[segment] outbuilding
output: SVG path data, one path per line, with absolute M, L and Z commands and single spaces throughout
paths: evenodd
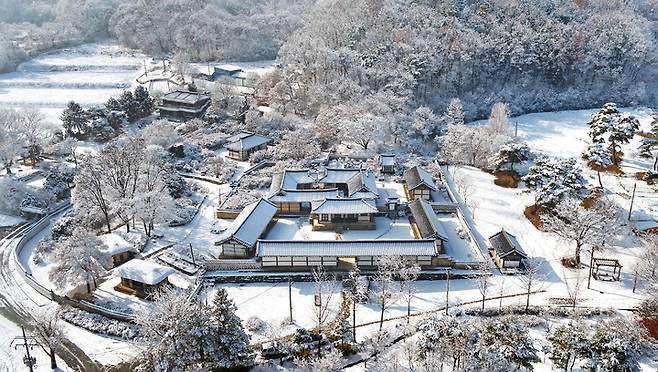
M 195 118 L 201 118 L 205 113 L 211 103 L 211 98 L 207 95 L 196 92 L 192 92 L 179 90 L 165 94 L 162 98 L 162 102 L 158 107 L 161 118 L 168 119 L 174 121 L 186 121 Z
M 395 155 L 391 154 L 382 154 L 380 155 L 379 156 L 379 160 L 380 172 L 384 174 L 391 174 L 395 173 Z
M 491 244 L 491 250 L 494 261 L 500 269 L 513 268 L 517 268 L 521 266 L 523 260 L 528 257 L 517 240 L 516 237 L 503 229 L 503 230 L 488 238 Z
M 242 132 L 234 136 L 228 138 L 226 148 L 228 151 L 227 157 L 234 160 L 245 161 L 249 159 L 253 153 L 266 148 L 271 141 L 270 138 L 249 132 Z
M 422 199 L 416 199 L 408 204 L 409 210 L 411 213 L 411 219 L 413 231 L 417 238 L 422 239 L 435 239 L 439 252 L 444 252 L 444 245 L 448 240 L 448 235 L 443 225 L 439 220 L 435 211 L 430 203 Z
M 432 201 L 432 192 L 438 191 L 431 175 L 426 170 L 419 166 L 415 166 L 404 171 L 405 189 L 406 195 L 408 200 L 422 199 L 428 201 Z
M 113 267 L 116 267 L 133 259 L 136 255 L 137 251 L 133 244 L 127 241 L 119 235 L 115 233 L 110 233 L 99 236 L 99 239 L 105 244 L 106 248 L 101 250 L 112 258 Z
M 116 273 L 120 276 L 121 282 L 113 288 L 120 292 L 143 298 L 149 298 L 158 291 L 163 289 L 169 284 L 168 277 L 176 271 L 172 268 L 151 262 L 138 259 L 133 259 L 116 268 Z
M 346 229 L 365 230 L 372 230 L 377 229 L 373 218 L 378 211 L 374 201 L 370 200 L 354 198 L 328 198 L 324 200 L 313 202 L 310 217 L 313 231 L 322 230 Z
M 256 243 L 259 238 L 264 235 L 271 225 L 274 217 L 277 212 L 277 206 L 268 200 L 261 198 L 260 200 L 251 204 L 246 206 L 214 245 L 220 246 L 219 258 L 244 258 L 253 256 Z

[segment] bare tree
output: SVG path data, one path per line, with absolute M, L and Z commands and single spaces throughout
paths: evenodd
M 528 258 L 523 261 L 523 271 L 519 277 L 520 285 L 526 295 L 526 299 L 525 312 L 528 313 L 530 305 L 530 297 L 533 292 L 538 290 L 542 287 L 545 276 L 541 268 L 541 262 L 535 258 Z
M 543 230 L 554 233 L 565 240 L 572 241 L 575 245 L 574 257 L 577 265 L 580 266 L 581 262 L 581 252 L 585 247 L 599 244 L 617 233 L 619 214 L 618 207 L 611 202 L 605 199 L 597 201 L 592 207 L 588 208 L 583 207 L 578 199 L 569 197 L 562 200 L 556 207 L 552 214 L 547 214 L 542 216 Z
M 313 307 L 318 334 L 322 336 L 324 331 L 324 327 L 330 314 L 333 312 L 332 304 L 333 304 L 332 300 L 336 290 L 335 277 L 328 275 L 322 266 L 313 269 L 313 275 L 315 291 L 314 305 Z M 321 355 L 321 346 L 322 342 L 321 338 L 318 342 L 318 347 L 317 352 L 319 358 Z
M 59 312 L 55 311 L 39 309 L 33 316 L 30 324 L 35 338 L 46 354 L 50 357 L 51 369 L 55 370 L 58 369 L 56 357 L 56 351 L 60 346 L 64 338 L 60 320 L 59 317 Z
M 484 310 L 485 306 L 486 297 L 488 292 L 490 288 L 491 272 L 493 269 L 493 265 L 491 260 L 485 259 L 485 260 L 480 267 L 480 272 L 471 275 L 471 279 L 475 282 L 477 288 L 481 296 L 481 309 Z
M 571 305 L 574 310 L 579 299 L 579 295 L 583 285 L 585 281 L 582 271 L 577 269 L 573 271 L 575 275 L 571 277 L 567 276 L 570 270 L 563 268 L 563 276 L 569 299 Z
M 377 262 L 377 272 L 374 277 L 374 281 L 377 285 L 376 294 L 379 303 L 380 313 L 380 319 L 379 330 L 382 330 L 385 310 L 392 304 L 397 301 L 398 292 L 394 282 L 395 276 L 399 273 L 402 260 L 400 256 L 381 256 Z
M 348 279 L 350 282 L 351 290 L 346 293 L 352 305 L 352 338 L 355 343 L 356 341 L 356 314 L 357 304 L 363 300 L 367 299 L 367 288 L 361 288 L 361 283 L 364 278 L 360 275 L 360 270 L 355 266 L 349 273 Z
M 399 274 L 401 292 L 407 306 L 407 324 L 410 320 L 411 310 L 411 303 L 415 295 L 416 290 L 415 286 L 415 282 L 419 275 L 421 269 L 419 265 L 415 263 L 409 262 L 405 262 L 400 269 Z
M 636 275 L 636 283 L 638 278 L 643 280 L 645 284 L 655 292 L 658 291 L 658 235 L 653 233 L 646 233 L 641 237 L 642 249 L 640 254 L 636 261 L 635 267 Z M 634 282 L 634 291 L 637 284 Z

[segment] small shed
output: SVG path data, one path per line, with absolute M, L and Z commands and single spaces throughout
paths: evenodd
M 528 257 L 517 240 L 516 237 L 503 229 L 499 232 L 489 238 L 492 248 L 491 250 L 494 261 L 498 267 L 502 269 L 509 268 L 516 268 L 520 267 L 522 261 Z
M 112 257 L 113 267 L 116 267 L 133 259 L 137 252 L 133 244 L 127 241 L 116 233 L 111 233 L 99 236 L 99 239 L 105 244 L 106 248 L 100 250 Z
M 227 64 L 222 65 L 213 67 L 213 71 L 209 78 L 212 82 L 222 78 L 226 79 L 234 85 L 241 86 L 245 86 L 245 83 L 247 76 L 246 72 L 238 66 Z
M 224 258 L 244 258 L 253 256 L 255 247 L 257 241 L 269 228 L 277 211 L 277 206 L 273 203 L 261 197 L 260 200 L 249 205 L 244 208 L 230 226 L 215 244 L 220 247 L 219 257 Z
M 426 170 L 419 166 L 415 166 L 406 170 L 405 171 L 403 176 L 405 181 L 405 190 L 408 200 L 422 199 L 428 201 L 432 201 L 432 192 L 437 191 L 437 188 L 431 175 Z
M 139 259 L 134 259 L 125 263 L 116 269 L 116 273 L 120 276 L 121 281 L 114 289 L 120 292 L 143 298 L 150 298 L 153 294 L 162 289 L 169 284 L 168 277 L 176 271 L 172 268 L 147 261 Z
M 395 155 L 391 154 L 382 154 L 380 155 L 379 156 L 379 160 L 380 172 L 384 174 L 391 174 L 395 173 Z
M 249 159 L 253 153 L 266 148 L 271 141 L 270 138 L 249 132 L 242 132 L 234 136 L 228 138 L 226 147 L 228 151 L 227 157 L 234 160 L 245 161 Z

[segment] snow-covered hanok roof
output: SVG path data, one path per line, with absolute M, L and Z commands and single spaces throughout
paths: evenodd
M 321 201 L 316 201 L 312 203 L 312 213 L 321 214 L 370 214 L 377 213 L 377 208 L 374 202 L 370 200 L 347 198 L 328 198 Z
M 383 166 L 394 166 L 395 164 L 395 155 L 393 154 L 381 154 L 379 157 L 379 164 Z
M 343 184 L 347 185 L 349 197 L 358 192 L 366 192 L 370 193 L 370 198 L 377 198 L 379 194 L 374 175 L 370 172 L 359 169 L 351 168 L 323 168 L 319 169 L 284 170 L 284 173 L 274 174 L 270 190 L 272 195 L 281 190 L 292 190 L 301 189 L 298 185 L 307 184 Z
M 518 242 L 515 236 L 509 233 L 503 229 L 499 232 L 490 237 L 489 236 L 489 241 L 499 257 L 502 258 L 512 253 L 518 253 L 522 258 L 527 258 L 527 255 L 524 251 L 521 246 Z
M 261 257 L 286 256 L 329 256 L 344 257 L 367 256 L 434 256 L 436 253 L 436 245 L 434 240 L 339 240 L 317 241 L 291 240 L 289 241 L 259 240 L 257 247 L 257 256 Z
M 275 194 L 272 195 L 267 199 L 272 202 L 311 202 L 340 196 L 340 192 L 334 188 L 335 189 L 309 190 L 280 190 Z
M 270 138 L 256 134 L 248 132 L 243 132 L 239 134 L 231 137 L 226 141 L 230 142 L 225 146 L 228 150 L 239 151 L 249 150 L 259 146 L 270 142 L 272 140 Z
M 424 185 L 433 191 L 437 190 L 431 175 L 427 171 L 418 165 L 408 169 L 404 173 L 404 178 L 406 183 L 409 190 L 412 190 L 422 185 Z
M 230 226 L 219 239 L 220 243 L 233 239 L 248 247 L 253 247 L 258 239 L 265 231 L 270 222 L 277 212 L 277 206 L 268 200 L 261 198 L 260 200 L 246 206 L 240 213 Z
M 110 255 L 114 255 L 126 252 L 132 251 L 136 251 L 132 243 L 130 243 L 123 238 L 119 235 L 115 233 L 100 235 L 99 239 L 104 243 L 107 248 L 101 250 Z
M 133 259 L 114 269 L 120 277 L 149 285 L 156 285 L 160 283 L 176 271 L 175 269 L 151 262 L 138 259 Z
M 193 104 L 199 101 L 206 100 L 210 100 L 210 97 L 206 95 L 197 92 L 193 92 L 177 90 L 178 91 L 173 91 L 162 96 L 162 99 L 167 101 L 185 103 L 189 104 Z
M 227 64 L 221 64 L 223 65 L 215 66 L 214 69 L 227 72 L 234 73 L 240 72 L 243 71 L 241 67 L 235 65 Z
M 47 209 L 33 206 L 21 206 L 20 209 L 21 212 L 30 213 L 36 215 L 44 215 L 47 213 Z
M 408 205 L 414 220 L 422 238 L 425 239 L 440 239 L 444 241 L 448 240 L 448 235 L 429 202 L 421 199 L 417 199 L 409 203 Z

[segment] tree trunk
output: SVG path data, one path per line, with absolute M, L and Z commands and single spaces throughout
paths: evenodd
M 356 344 L 356 299 L 353 299 L 352 319 L 352 323 L 353 323 L 352 327 L 352 331 L 353 343 Z
M 525 313 L 527 314 L 529 310 L 530 302 L 530 298 L 531 290 L 532 289 L 528 288 L 526 302 Z
M 49 351 L 51 369 L 54 370 L 58 369 L 56 358 L 56 355 L 54 350 L 51 346 L 50 348 L 50 353 Z
M 575 257 L 577 268 L 579 268 L 581 263 L 581 248 L 582 248 L 580 243 L 577 243 L 575 253 Z
M 600 171 L 597 171 L 597 175 L 599 184 L 602 189 L 603 187 L 601 178 Z
M 110 232 L 111 234 L 112 230 L 110 222 L 108 213 L 105 211 L 103 211 L 104 216 L 105 218 L 108 231 L 109 234 Z

